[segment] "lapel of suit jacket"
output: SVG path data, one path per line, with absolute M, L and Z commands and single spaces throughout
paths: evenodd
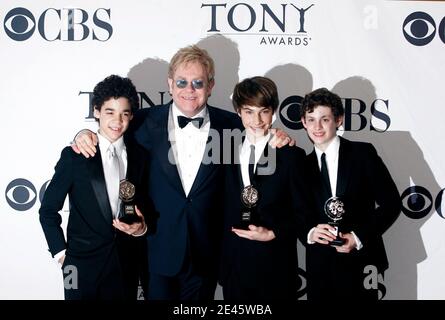
M 202 184 L 211 173 L 218 168 L 222 160 L 223 144 L 223 136 L 224 122 L 218 116 L 217 111 L 212 107 L 208 106 L 207 109 L 209 114 L 210 122 L 210 130 L 217 130 L 219 137 L 210 136 L 211 132 L 209 134 L 207 141 L 206 147 L 204 152 L 203 157 L 209 157 L 209 159 L 213 159 L 213 148 L 220 147 L 220 157 L 216 160 L 220 162 L 216 164 L 212 163 L 208 163 L 204 164 L 201 160 L 201 163 L 199 169 L 194 181 L 191 189 L 189 195 L 193 195 L 193 193 L 197 192 Z M 215 138 L 219 138 L 219 144 L 214 141 L 210 141 Z
M 336 191 L 336 195 L 340 197 L 345 195 L 350 176 L 352 163 L 352 158 L 350 155 L 350 151 L 348 143 L 349 141 L 341 137 L 340 138 L 340 144 L 338 160 L 337 182 Z
M 91 160 L 91 165 L 88 167 L 90 168 L 91 184 L 95 194 L 95 196 L 101 210 L 101 213 L 105 220 L 108 225 L 112 224 L 112 213 L 107 191 L 104 174 L 100 149 L 96 154 Z
M 131 146 L 131 144 L 126 143 L 127 161 L 127 166 L 126 179 L 130 182 L 134 184 L 139 180 L 138 177 L 139 172 L 138 171 L 138 165 L 137 167 L 138 160 L 135 148 Z
M 233 155 L 234 163 L 233 161 L 234 166 L 234 170 L 235 170 L 238 177 L 239 187 L 240 195 L 244 187 L 244 182 L 243 182 L 241 169 L 240 154 L 241 148 L 246 137 L 244 135 L 240 144 L 234 144 L 233 147 Z
M 257 163 L 256 170 L 256 180 L 261 181 L 264 176 L 269 176 L 273 174 L 277 168 L 278 164 L 278 159 L 277 157 L 278 149 L 273 149 L 269 143 L 273 136 L 271 136 L 262 153 Z
M 171 104 L 159 107 L 159 112 L 153 115 L 153 119 L 156 124 L 151 130 L 150 134 L 153 134 L 153 151 L 155 156 L 159 159 L 159 163 L 171 184 L 180 192 L 185 196 L 185 195 L 176 164 L 174 159 L 172 146 L 169 140 L 168 125 L 169 118 L 168 120 Z M 169 153 L 171 154 L 169 158 Z

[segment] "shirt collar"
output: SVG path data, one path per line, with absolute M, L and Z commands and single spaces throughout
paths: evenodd
M 250 146 L 253 145 L 255 146 L 256 153 L 261 150 L 261 152 L 263 151 L 271 136 L 270 131 L 268 134 L 262 137 L 258 138 L 256 138 L 256 140 L 254 144 L 248 140 L 247 135 L 246 138 L 245 137 L 242 147 L 242 152 L 247 152 L 248 149 L 250 153 Z
M 325 151 L 323 151 L 318 148 L 314 145 L 314 148 L 318 159 L 320 160 L 322 153 L 325 153 L 327 158 L 334 159 L 336 155 L 338 155 L 340 144 L 340 138 L 336 135 L 329 145 L 328 146 Z
M 105 152 L 105 150 L 106 152 L 111 144 L 111 142 L 98 131 L 97 133 L 100 149 Z M 116 147 L 115 148 L 117 153 L 117 155 L 121 156 L 123 151 L 125 147 L 123 136 L 122 136 L 112 144 Z

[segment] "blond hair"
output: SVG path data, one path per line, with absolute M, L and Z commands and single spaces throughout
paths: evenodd
M 195 45 L 191 45 L 180 49 L 176 53 L 172 58 L 169 65 L 168 76 L 169 78 L 173 79 L 174 74 L 178 67 L 183 64 L 194 63 L 199 63 L 205 70 L 207 74 L 208 80 L 211 83 L 214 79 L 215 69 L 213 60 L 205 49 L 202 49 Z

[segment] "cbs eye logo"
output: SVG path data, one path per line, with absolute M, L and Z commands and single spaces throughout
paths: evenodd
M 441 21 L 438 29 L 436 28 L 436 24 L 433 18 L 427 13 L 418 11 L 410 14 L 406 18 L 403 24 L 403 33 L 407 41 L 412 44 L 416 46 L 423 46 L 431 42 L 435 36 L 437 30 L 439 34 L 440 39 L 445 43 L 445 16 Z
M 442 211 L 442 197 L 445 189 L 440 190 L 434 202 L 433 197 L 429 191 L 425 188 L 421 186 L 411 186 L 404 191 L 401 196 L 402 206 L 401 210 L 408 218 L 415 219 L 421 219 L 427 216 L 430 212 L 434 205 L 436 211 L 440 217 L 444 219 Z
M 301 122 L 300 112 L 303 98 L 299 96 L 289 96 L 282 102 L 279 108 L 280 110 L 279 114 L 281 122 L 288 128 L 292 130 L 299 130 L 303 128 L 303 124 Z
M 31 37 L 34 32 L 36 24 L 35 23 L 35 19 L 33 15 L 30 11 L 25 8 L 18 7 L 9 11 L 4 20 L 5 31 L 10 38 L 18 41 L 22 41 L 26 40 Z
M 18 178 L 10 182 L 6 188 L 5 193 L 5 197 L 9 205 L 15 210 L 20 211 L 24 211 L 28 210 L 33 207 L 37 200 L 37 191 L 35 187 L 31 182 L 27 180 L 22 178 Z M 49 180 L 43 184 L 39 191 L 39 200 L 42 201 L 45 191 L 48 185 L 50 180 Z

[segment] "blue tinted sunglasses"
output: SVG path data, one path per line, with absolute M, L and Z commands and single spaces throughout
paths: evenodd
M 191 83 L 192 87 L 196 90 L 204 88 L 204 81 L 202 80 L 192 80 Z M 175 81 L 177 87 L 182 89 L 187 87 L 189 83 L 187 80 L 183 79 L 179 79 Z

